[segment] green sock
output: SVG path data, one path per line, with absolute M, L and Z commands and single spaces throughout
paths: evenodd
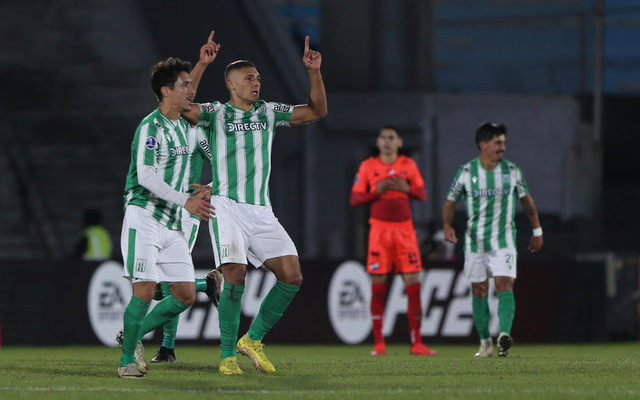
M 513 321 L 515 313 L 515 301 L 514 294 L 512 290 L 505 290 L 497 294 L 499 300 L 498 305 L 498 313 L 500 328 L 500 332 L 504 332 L 510 335 Z
M 166 297 L 155 306 L 151 312 L 144 317 L 140 330 L 139 339 L 141 339 L 144 335 L 162 325 L 178 315 L 183 311 L 189 307 L 176 299 L 172 295 L 167 297 Z
M 277 281 L 265 298 L 262 303 L 258 314 L 252 324 L 248 332 L 249 336 L 252 340 L 262 340 L 266 334 L 282 316 L 285 311 L 299 290 L 300 286 L 295 286 L 279 281 Z
M 175 348 L 175 341 L 179 319 L 179 316 L 175 316 L 168 321 L 163 325 L 163 337 L 162 346 L 171 349 Z M 171 288 L 169 283 L 164 282 L 160 284 L 162 292 L 163 298 L 166 297 L 171 296 Z
M 122 351 L 120 366 L 135 362 L 134 352 L 136 348 L 142 321 L 145 316 L 150 304 L 137 297 L 132 296 L 130 302 L 126 308 L 123 319 L 124 329 L 123 327 L 124 334 L 123 336 Z
M 219 325 L 221 337 L 222 358 L 236 355 L 236 343 L 238 339 L 238 333 L 241 309 L 241 301 L 245 286 L 243 285 L 235 285 L 229 282 L 224 282 L 224 289 L 221 295 L 218 307 L 219 317 Z
M 488 296 L 480 297 L 472 296 L 472 303 L 473 317 L 480 339 L 486 339 L 490 338 L 489 327 L 490 312 L 489 311 Z
M 206 278 L 196 278 L 195 281 L 196 291 L 199 292 L 205 292 L 206 288 L 207 290 L 207 285 Z

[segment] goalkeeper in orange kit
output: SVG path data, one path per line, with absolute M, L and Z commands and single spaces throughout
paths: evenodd
M 402 144 L 402 139 L 395 127 L 386 126 L 380 129 L 376 144 L 380 154 L 376 157 L 370 157 L 361 164 L 357 173 L 350 197 L 350 204 L 354 206 L 370 204 L 370 227 L 367 264 L 367 269 L 372 281 L 371 311 L 375 344 L 371 355 L 385 355 L 386 346 L 382 332 L 383 320 L 388 276 L 393 270 L 402 276 L 408 300 L 407 314 L 411 340 L 411 355 L 432 355 L 437 353 L 430 349 L 422 342 L 420 331 L 422 316 L 420 296 L 421 286 L 420 281 L 421 259 L 410 210 L 410 199 L 425 201 L 427 196 L 423 179 L 415 162 L 410 158 L 397 153 Z

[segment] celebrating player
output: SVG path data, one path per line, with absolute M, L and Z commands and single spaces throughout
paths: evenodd
M 159 107 L 142 120 L 136 131 L 131 148 L 131 161 L 125 187 L 125 210 L 121 238 L 121 248 L 124 261 L 124 275 L 133 281 L 133 294 L 124 314 L 124 328 L 121 359 L 117 374 L 123 378 L 140 378 L 148 371 L 139 344 L 140 333 L 146 329 L 161 325 L 179 314 L 195 301 L 194 271 L 187 242 L 182 231 L 181 219 L 182 207 L 201 218 L 208 219 L 213 215 L 213 208 L 202 193 L 190 197 L 188 193 L 188 181 L 185 177 L 189 170 L 190 157 L 196 144 L 195 136 L 188 133 L 189 122 L 179 116 L 182 111 L 190 109 L 194 94 L 193 82 L 189 75 L 191 64 L 175 58 L 170 58 L 153 66 L 151 78 L 152 87 L 159 101 Z M 150 314 L 146 315 L 156 287 L 156 282 L 170 282 L 172 294 L 160 301 Z
M 409 324 L 411 343 L 410 353 L 416 355 L 432 355 L 437 353 L 422 343 L 420 332 L 422 314 L 420 296 L 421 286 L 420 282 L 421 260 L 411 214 L 409 198 L 425 201 L 427 196 L 423 179 L 414 161 L 408 157 L 398 154 L 398 150 L 402 145 L 402 139 L 395 127 L 387 126 L 380 129 L 376 143 L 379 150 L 379 156 L 367 159 L 359 167 L 351 193 L 350 204 L 354 206 L 370 203 L 370 225 L 367 268 L 372 280 L 371 311 L 375 344 L 371 355 L 385 355 L 386 346 L 382 332 L 384 307 L 387 291 L 387 277 L 393 270 L 402 275 L 408 300 L 407 316 Z
M 511 330 L 515 312 L 515 303 L 513 291 L 517 267 L 516 232 L 514 220 L 517 199 L 518 197 L 533 229 L 533 235 L 527 248 L 534 253 L 541 249 L 543 244 L 542 230 L 536 208 L 521 171 L 517 165 L 502 158 L 506 148 L 506 126 L 492 123 L 483 123 L 476 131 L 476 145 L 480 151 L 480 155 L 462 166 L 458 171 L 449 189 L 443 209 L 443 223 L 446 240 L 456 244 L 458 239 L 452 225 L 456 203 L 465 197 L 466 212 L 468 217 L 464 245 L 465 256 L 464 276 L 471 281 L 473 318 L 481 341 L 476 357 L 490 357 L 493 353 L 493 342 L 489 332 L 488 278 L 493 277 L 498 298 L 498 312 L 500 331 L 497 341 L 498 356 L 506 357 L 512 344 Z
M 275 372 L 275 367 L 264 355 L 262 339 L 280 318 L 296 294 L 302 282 L 302 274 L 295 245 L 272 212 L 268 186 L 271 169 L 271 151 L 276 127 L 299 125 L 317 120 L 327 115 L 327 99 L 320 70 L 321 54 L 309 49 L 309 37 L 306 37 L 302 60 L 311 82 L 309 104 L 295 106 L 259 100 L 261 78 L 254 64 L 241 60 L 230 63 L 225 70 L 226 85 L 231 99 L 226 103 L 215 102 L 199 105 L 182 114 L 187 120 L 204 128 L 213 154 L 212 171 L 213 180 L 211 202 L 215 206 L 216 216 L 209 225 L 216 266 L 221 266 L 225 282 L 219 305 L 222 358 L 219 368 L 221 373 L 229 375 L 243 373 L 236 362 L 237 351 L 251 358 L 257 369 L 266 372 Z M 277 281 L 263 301 L 258 314 L 245 335 L 237 341 L 246 270 L 248 262 L 256 266 L 264 265 L 275 274 Z

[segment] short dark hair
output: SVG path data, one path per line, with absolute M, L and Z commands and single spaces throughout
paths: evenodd
M 247 67 L 251 67 L 255 68 L 255 64 L 251 63 L 250 61 L 244 60 L 237 60 L 230 63 L 226 66 L 224 74 L 225 80 L 228 80 L 229 76 L 230 73 L 235 70 L 241 69 Z
M 503 124 L 498 124 L 490 122 L 484 122 L 477 128 L 475 138 L 476 144 L 479 149 L 479 144 L 482 142 L 487 142 L 497 136 L 503 135 L 507 136 L 507 127 Z
M 166 86 L 173 88 L 175 83 L 177 80 L 180 73 L 183 72 L 191 73 L 191 63 L 174 57 L 171 57 L 166 60 L 160 61 L 153 66 L 151 70 L 151 82 L 152 88 L 159 101 L 162 101 L 163 97 L 161 90 L 162 86 Z
M 380 133 L 383 130 L 391 130 L 395 131 L 397 136 L 400 137 L 401 137 L 399 130 L 396 126 L 388 124 L 381 127 L 378 132 Z

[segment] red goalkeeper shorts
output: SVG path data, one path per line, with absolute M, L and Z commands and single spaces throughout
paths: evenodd
M 395 269 L 395 273 L 412 273 L 419 272 L 422 268 L 421 259 L 416 234 L 412 220 L 397 222 L 389 222 L 371 219 L 370 223 L 369 242 L 367 264 L 367 272 L 371 274 L 389 274 Z

